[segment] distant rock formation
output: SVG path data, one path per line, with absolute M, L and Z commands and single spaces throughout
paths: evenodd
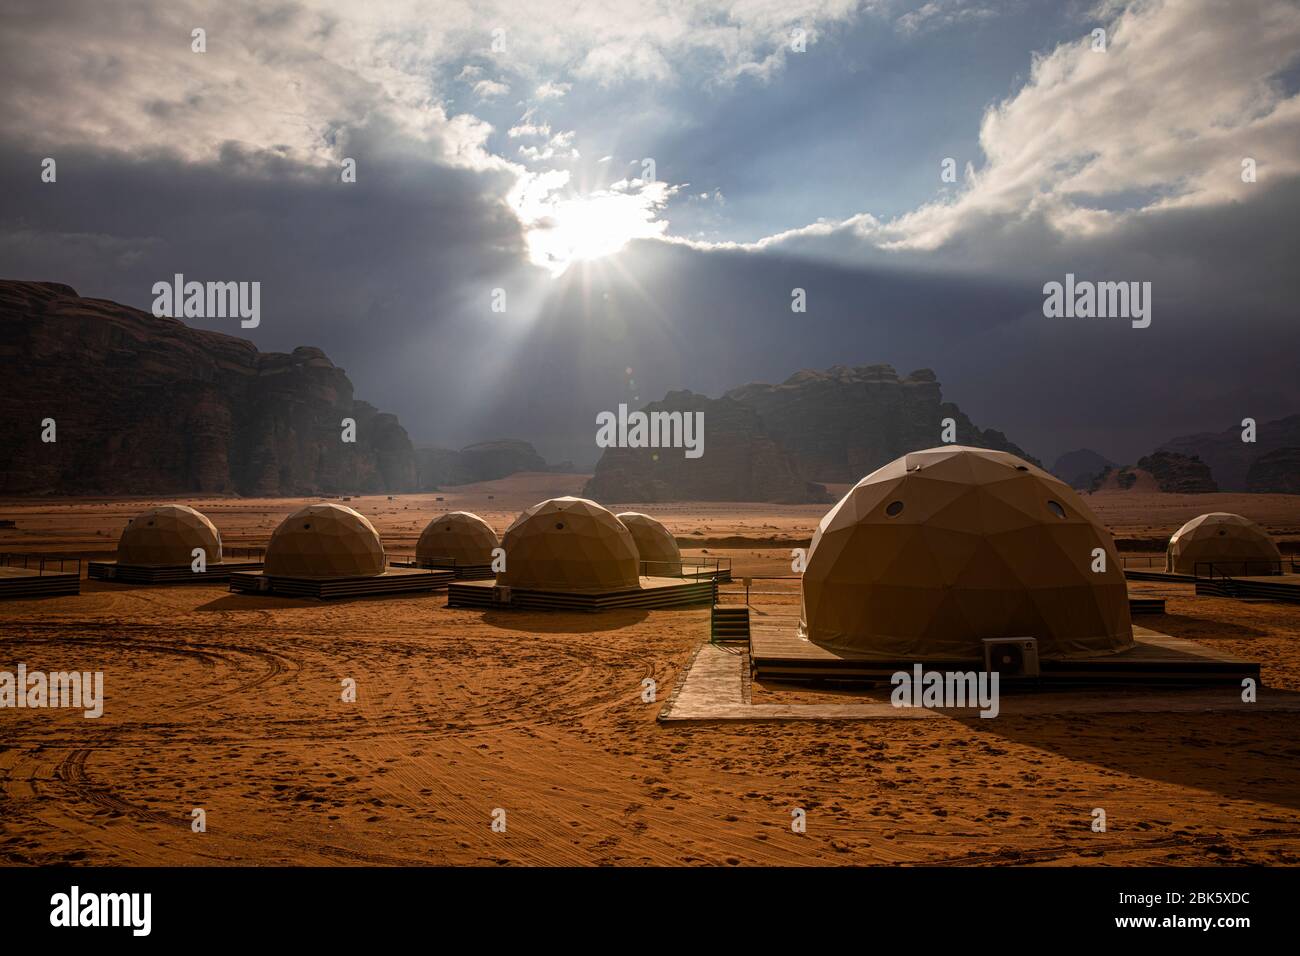
M 1300 447 L 1300 414 L 1257 424 L 1255 442 L 1242 442 L 1242 428 L 1234 426 L 1218 433 L 1201 433 L 1178 437 L 1160 446 L 1159 450 L 1170 451 L 1189 456 L 1197 456 L 1210 467 L 1220 488 L 1226 491 L 1248 491 L 1248 474 L 1254 462 L 1261 457 L 1279 449 Z
M 0 494 L 125 494 L 232 493 L 251 496 L 414 491 L 415 459 L 411 442 L 396 418 L 354 398 L 351 381 L 319 349 L 302 347 L 289 354 L 259 352 L 250 342 L 104 300 L 83 298 L 71 287 L 57 283 L 0 281 L 0 363 L 8 372 L 0 398 Z M 356 443 L 341 441 L 343 418 L 356 420 Z M 56 442 L 42 442 L 42 421 L 54 419 Z
M 855 367 L 837 366 L 825 371 L 801 370 L 779 385 L 756 383 L 733 389 L 717 400 L 689 392 L 671 392 L 663 401 L 646 407 L 646 411 L 704 411 L 706 447 L 701 459 L 686 459 L 680 450 L 608 449 L 600 460 L 586 492 L 601 501 L 734 500 L 805 502 L 826 500 L 824 487 L 814 482 L 854 482 L 904 453 L 942 444 L 944 418 L 953 418 L 956 443 L 1007 451 L 1038 463 L 999 431 L 978 429 L 954 404 L 943 401 L 935 373 L 924 368 L 901 378 L 889 364 Z
M 691 459 L 679 448 L 610 448 L 604 452 L 582 494 L 606 504 L 679 500 L 735 501 L 758 501 L 782 503 L 829 502 L 825 488 L 806 479 L 792 456 L 769 435 L 755 409 L 731 397 L 715 399 L 686 390 L 670 392 L 663 401 L 646 405 L 644 412 L 704 412 L 705 440 L 702 457 Z
M 1187 456 L 1165 451 L 1158 451 L 1140 459 L 1137 464 L 1138 469 L 1148 472 L 1155 478 L 1160 491 L 1170 493 L 1196 494 L 1217 492 L 1219 488 L 1212 476 L 1211 469 L 1197 456 Z
M 1053 474 L 1074 488 L 1085 490 L 1089 489 L 1094 479 L 1108 468 L 1115 464 L 1091 449 L 1079 449 L 1062 454 L 1056 461 L 1051 470 Z
M 1088 487 L 1088 491 L 1119 490 L 1189 494 L 1212 493 L 1219 490 L 1208 467 L 1195 456 L 1189 457 L 1166 452 L 1156 452 L 1139 460 L 1136 466 L 1120 467 L 1109 465 L 1092 479 Z
M 1282 447 L 1269 452 L 1255 459 L 1247 475 L 1247 490 L 1256 493 L 1300 494 L 1300 447 Z
M 942 444 L 942 419 L 954 419 L 957 444 L 1008 451 L 1038 465 L 1037 461 L 996 430 L 979 430 L 955 404 L 942 401 L 941 387 L 933 371 L 923 368 L 901 378 L 890 364 L 855 367 L 835 366 L 825 371 L 801 370 L 779 385 L 755 383 L 730 390 L 725 396 L 755 409 L 768 435 L 793 456 L 803 474 L 823 482 L 854 482 L 904 453 Z
M 1146 473 L 1140 473 L 1133 468 L 1108 465 L 1091 480 L 1088 490 L 1092 492 L 1104 490 L 1132 490 L 1138 486 L 1139 480 L 1142 480 L 1142 487 L 1138 490 L 1158 490 L 1153 477 Z
M 501 439 L 473 444 L 459 450 L 435 448 L 421 448 L 416 451 L 418 477 L 418 485 L 421 490 L 434 490 L 440 487 L 494 480 L 521 472 L 554 471 L 565 466 L 549 466 L 529 442 L 511 439 Z

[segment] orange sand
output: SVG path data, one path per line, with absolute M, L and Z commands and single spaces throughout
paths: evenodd
M 6 863 L 181 864 L 494 864 L 1300 863 L 1300 718 L 1285 713 L 1001 718 L 994 720 L 660 726 L 654 718 L 707 629 L 707 609 L 579 615 L 448 610 L 442 596 L 328 603 L 236 596 L 219 587 L 138 588 L 86 581 L 81 596 L 0 603 L 0 670 L 104 670 L 108 707 L 99 721 L 66 711 L 0 710 L 0 860 Z M 675 533 L 711 542 L 742 536 L 750 545 L 725 551 L 768 601 L 796 601 L 786 542 L 808 537 L 825 507 L 703 503 L 638 507 L 664 518 Z M 1158 627 L 1262 660 L 1267 684 L 1300 689 L 1300 608 L 1191 597 L 1189 586 L 1142 585 L 1168 591 L 1170 613 Z M 440 508 L 475 510 L 500 529 L 528 503 L 581 487 L 581 476 L 531 475 L 435 495 L 360 498 L 349 503 L 373 519 L 391 551 L 411 550 L 422 525 Z M 110 554 L 121 526 L 146 501 L 29 500 L 0 506 L 18 530 L 0 530 L 0 549 Z M 1277 496 L 1130 496 L 1115 492 L 1090 499 L 1119 535 L 1163 534 L 1203 510 L 1240 510 L 1284 536 L 1300 532 L 1300 499 Z M 302 501 L 191 500 L 214 520 L 230 545 L 262 544 L 278 520 Z M 753 698 L 818 694 L 756 685 Z M 793 807 L 807 810 L 807 834 L 790 832 Z M 1092 808 L 1107 810 L 1108 833 L 1090 831 Z M 357 703 L 339 700 L 344 677 L 358 682 Z M 190 831 L 194 807 L 206 810 L 208 832 Z M 642 680 L 658 683 L 658 702 L 641 702 Z M 495 808 L 506 810 L 507 832 L 490 829 Z

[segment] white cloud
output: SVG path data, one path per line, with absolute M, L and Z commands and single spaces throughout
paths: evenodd
M 1247 199 L 1261 186 L 1241 182 L 1241 160 L 1247 156 L 1257 160 L 1260 180 L 1300 175 L 1300 95 L 1285 96 L 1274 78 L 1295 61 L 1300 45 L 1300 7 L 1285 0 L 1255 4 L 1251 16 L 1214 0 L 1150 0 L 1121 9 L 1107 25 L 1108 52 L 1092 52 L 1088 31 L 1032 61 L 1030 77 L 1020 92 L 986 111 L 979 135 L 984 158 L 974 177 L 954 199 L 933 202 L 885 223 L 865 213 L 838 222 L 821 221 L 740 247 L 754 249 L 775 246 L 861 260 L 866 248 L 896 252 L 930 252 L 975 236 L 987 236 L 982 255 L 989 256 L 1022 227 L 1028 235 L 1043 226 L 1061 238 L 1097 238 L 1150 214 L 1174 208 L 1203 208 Z
M 482 99 L 492 99 L 509 93 L 510 87 L 505 83 L 488 79 L 484 79 L 477 82 L 474 86 L 474 93 Z
M 534 137 L 549 137 L 551 133 L 551 128 L 548 123 L 535 121 L 536 108 L 531 108 L 526 111 L 517 124 L 511 127 L 508 131 L 509 138 Z
M 561 98 L 567 94 L 572 87 L 572 84 L 547 81 L 537 87 L 534 93 L 535 98 L 541 100 L 556 99 Z
M 997 8 L 972 3 L 968 0 L 930 0 L 918 7 L 899 16 L 896 22 L 902 33 L 909 34 L 928 32 L 945 27 L 990 19 L 1009 12 L 1007 3 Z
M 575 135 L 574 131 L 564 131 L 551 136 L 544 147 L 529 146 L 521 145 L 518 150 L 520 155 L 531 161 L 546 161 L 554 159 L 569 160 L 580 158 L 580 154 L 577 148 L 573 146 Z M 515 134 L 512 128 L 511 135 Z M 545 127 L 548 132 L 550 127 Z

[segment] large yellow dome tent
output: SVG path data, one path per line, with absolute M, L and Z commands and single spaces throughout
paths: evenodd
M 817 645 L 862 656 L 907 661 L 983 659 L 983 638 L 1035 637 L 1040 658 L 1094 655 L 1128 649 L 1133 643 L 1126 583 L 1112 537 L 1075 491 L 1053 476 L 1009 453 L 959 446 L 944 446 L 905 455 L 865 477 L 825 516 L 814 537 L 803 576 L 800 634 Z M 1104 557 L 1105 571 L 1093 571 L 1099 553 Z

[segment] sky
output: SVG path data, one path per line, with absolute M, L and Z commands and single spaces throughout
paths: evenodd
M 799 369 L 882 363 L 935 370 L 947 399 L 1045 461 L 1082 446 L 1128 464 L 1171 437 L 1299 413 L 1300 5 L 1292 0 L 1097 2 L 1010 0 L 637 0 L 633 2 L 246 2 L 7 0 L 0 20 L 0 277 L 65 281 L 82 293 L 149 309 L 158 280 L 260 281 L 263 318 L 254 330 L 225 318 L 189 320 L 276 351 L 317 345 L 350 374 L 358 396 L 398 416 L 417 443 L 452 447 L 501 436 L 527 439 L 552 461 L 595 462 L 595 414 L 683 387 L 714 396 L 749 381 L 781 381 Z M 1151 283 L 1151 325 L 1138 329 L 1126 318 L 1046 318 L 1043 287 L 1069 273 L 1084 281 Z M 793 289 L 803 289 L 807 311 L 791 311 Z M 56 160 L 56 181 L 41 180 L 44 159 Z

